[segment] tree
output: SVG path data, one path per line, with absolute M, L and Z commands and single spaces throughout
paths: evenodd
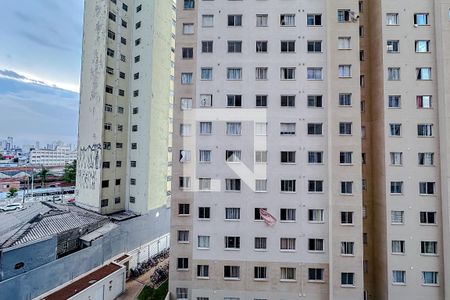
M 8 194 L 7 193 L 7 198 L 14 198 L 17 194 L 18 190 L 15 188 L 10 188 Z
M 64 173 L 63 178 L 64 181 L 70 183 L 75 183 L 76 179 L 76 166 L 77 164 L 75 159 L 72 163 L 66 165 L 64 169 Z
M 44 188 L 47 177 L 48 176 L 50 175 L 50 171 L 43 166 L 42 166 L 41 170 L 37 173 L 37 175 L 40 179 L 41 180 L 41 184 L 42 188 Z

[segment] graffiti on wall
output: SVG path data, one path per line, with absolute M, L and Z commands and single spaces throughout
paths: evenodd
M 80 188 L 86 189 L 90 189 L 94 190 L 96 188 L 98 175 L 100 171 L 102 144 L 93 144 L 86 146 L 81 146 L 78 153 L 77 182 Z

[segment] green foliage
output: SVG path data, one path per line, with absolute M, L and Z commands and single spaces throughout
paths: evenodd
M 64 169 L 64 173 L 63 178 L 64 181 L 70 183 L 75 183 L 76 179 L 76 160 L 74 160 L 71 164 L 67 164 Z
M 10 188 L 8 194 L 7 193 L 7 198 L 14 198 L 17 194 L 18 190 L 15 188 Z
M 164 300 L 168 292 L 168 281 L 165 281 L 157 290 L 149 288 L 151 287 L 146 286 L 142 291 L 138 297 L 138 300 Z
M 43 165 L 41 169 L 36 175 L 40 178 L 42 187 L 43 188 L 45 187 L 45 183 L 47 179 L 48 176 L 51 175 L 50 172 L 50 170 L 46 169 Z

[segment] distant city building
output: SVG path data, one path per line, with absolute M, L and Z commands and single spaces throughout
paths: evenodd
M 65 165 L 70 163 L 77 159 L 77 155 L 76 151 L 71 151 L 69 147 L 60 146 L 53 150 L 42 149 L 36 150 L 32 150 L 30 153 L 29 161 L 31 165 L 57 166 Z

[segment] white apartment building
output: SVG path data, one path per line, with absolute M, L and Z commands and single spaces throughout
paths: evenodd
M 350 0 L 334 1 L 300 1 L 288 0 L 266 1 L 223 1 L 179 0 L 177 7 L 177 38 L 174 119 L 172 214 L 170 291 L 173 299 L 361 299 L 363 295 L 363 248 L 360 87 L 358 2 Z M 276 220 L 272 226 L 266 224 L 263 217 L 267 212 Z
M 168 150 L 170 145 L 170 121 L 173 93 L 173 63 L 175 7 L 173 1 L 141 0 L 85 0 L 84 30 L 80 104 L 77 179 L 76 193 L 77 203 L 85 208 L 105 214 L 126 210 L 143 213 L 167 204 L 170 190 L 170 171 Z
M 70 147 L 63 146 L 59 146 L 54 150 L 40 149 L 36 149 L 31 151 L 29 157 L 29 164 L 37 166 L 63 166 L 71 163 L 77 159 L 77 152 L 70 149 Z
M 449 129 L 450 16 L 450 0 L 425 1 L 347 0 L 340 1 L 264 0 L 221 1 L 207 0 L 178 0 L 174 114 L 173 179 L 170 292 L 172 299 L 208 300 L 213 299 L 449 299 L 450 269 L 449 161 Z

